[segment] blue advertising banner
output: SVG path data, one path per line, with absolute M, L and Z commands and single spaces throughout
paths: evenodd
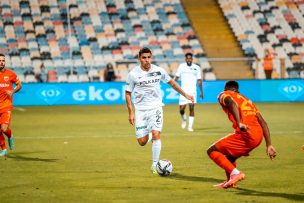
M 100 105 L 125 104 L 125 83 L 121 82 L 104 82 L 102 83 L 51 83 L 29 84 L 23 84 L 23 87 L 20 92 L 14 94 L 14 106 L 41 105 Z M 240 92 L 255 102 L 304 102 L 304 80 L 239 80 L 240 88 Z M 198 103 L 213 103 L 217 102 L 217 96 L 223 89 L 225 81 L 216 80 L 218 81 L 203 81 L 204 96 L 203 100 L 199 98 L 197 99 Z M 164 94 L 163 101 L 166 104 L 178 104 L 179 94 L 167 84 L 162 84 L 162 90 Z

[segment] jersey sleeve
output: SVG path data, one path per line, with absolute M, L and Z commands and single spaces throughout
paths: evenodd
M 197 80 L 203 79 L 202 78 L 201 69 L 198 65 L 197 67 Z
M 181 75 L 181 68 L 182 66 L 180 64 L 175 74 L 176 77 L 180 77 Z
M 129 73 L 126 81 L 126 85 L 125 90 L 129 92 L 132 92 L 134 88 L 134 84 L 135 85 L 133 78 L 132 80 L 132 74 Z
M 11 82 L 15 84 L 20 81 L 19 80 L 19 79 L 16 73 L 12 72 L 12 75 Z
M 161 69 L 161 81 L 165 82 L 166 83 L 167 83 L 172 79 L 167 72 L 163 69 Z
M 218 98 L 219 103 L 225 106 L 226 106 L 225 102 L 225 98 L 230 97 L 231 97 L 229 94 L 225 93 L 221 93 Z

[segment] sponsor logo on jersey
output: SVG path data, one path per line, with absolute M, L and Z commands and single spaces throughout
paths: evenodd
M 138 83 L 141 87 L 142 86 L 150 84 L 159 83 L 160 79 L 150 79 L 152 80 L 142 81 Z
M 2 88 L 7 87 L 11 86 L 10 85 L 6 83 L 0 83 L 0 87 Z
M 146 129 L 147 127 L 147 125 L 143 125 L 145 126 L 140 126 L 136 127 L 136 130 Z
M 9 79 L 9 76 L 4 76 L 4 80 L 6 83 Z
M 147 74 L 147 77 L 151 77 L 151 76 L 155 77 L 162 74 L 161 73 L 160 71 L 157 72 L 152 72 Z

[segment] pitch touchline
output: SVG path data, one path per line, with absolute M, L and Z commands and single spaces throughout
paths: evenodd
M 134 135 L 133 134 L 127 135 L 121 135 L 115 134 L 117 135 L 94 135 L 80 136 L 74 135 L 56 136 L 35 136 L 25 137 L 19 136 L 15 138 L 18 139 L 56 139 L 75 138 L 73 139 L 82 138 L 110 138 L 129 137 L 134 137 Z M 199 136 L 200 137 L 211 135 L 221 135 L 224 133 L 212 132 L 205 132 L 189 133 L 185 132 L 185 133 L 181 135 L 179 133 L 178 135 L 169 133 L 163 133 L 163 136 L 175 137 L 176 136 L 180 137 L 182 136 L 189 137 L 189 135 L 195 137 Z M 276 132 L 272 132 L 272 134 L 304 134 L 304 131 L 294 131 L 288 132 L 278 131 Z

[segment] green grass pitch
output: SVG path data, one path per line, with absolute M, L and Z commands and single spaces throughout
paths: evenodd
M 304 151 L 300 149 L 304 142 L 304 103 L 257 103 L 271 130 L 272 141 L 278 152 L 276 159 L 272 161 L 266 156 L 265 142 L 252 152 L 251 156 L 238 159 L 238 168 L 246 174 L 246 179 L 238 184 L 239 189 L 218 189 L 211 186 L 224 180 L 225 176 L 223 170 L 217 167 L 206 155 L 206 150 L 210 144 L 232 131 L 232 126 L 218 104 L 202 104 L 196 105 L 196 117 L 194 127 L 195 132 L 191 133 L 180 128 L 181 121 L 178 110 L 178 105 L 168 105 L 164 107 L 164 128 L 162 134 L 162 147 L 161 158 L 169 159 L 173 164 L 173 173 L 168 177 L 153 176 L 150 171 L 151 157 L 151 142 L 143 147 L 139 146 L 136 140 L 133 127 L 128 124 L 128 118 L 125 106 L 65 106 L 40 107 L 24 107 L 23 111 L 17 108 L 13 113 L 12 128 L 15 139 L 15 150 L 9 152 L 7 159 L 0 157 L 0 189 L 0 203 L 67 202 L 196 202 L 277 202 L 304 202 Z

